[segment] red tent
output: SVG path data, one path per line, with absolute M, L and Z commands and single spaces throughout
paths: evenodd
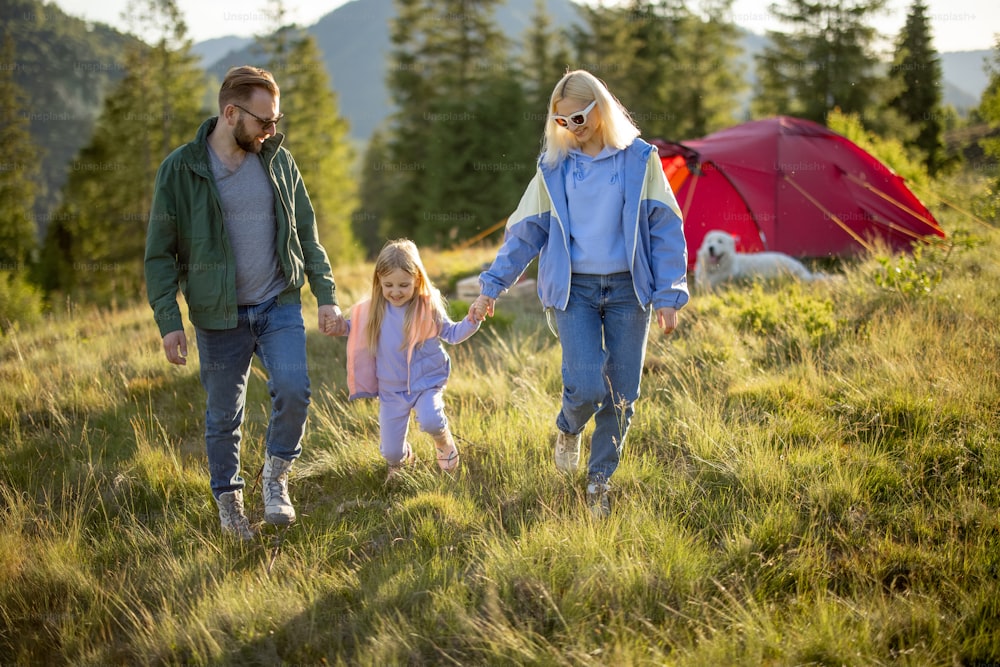
M 738 236 L 737 249 L 743 252 L 773 250 L 799 257 L 848 256 L 870 248 L 873 238 L 882 238 L 892 249 L 909 250 L 913 241 L 931 235 L 945 237 L 934 217 L 890 169 L 854 143 L 823 126 L 810 121 L 789 117 L 777 117 L 738 125 L 695 140 L 678 143 L 655 140 L 666 173 L 682 210 L 689 254 L 689 268 L 693 268 L 695 256 L 705 234 L 717 228 Z

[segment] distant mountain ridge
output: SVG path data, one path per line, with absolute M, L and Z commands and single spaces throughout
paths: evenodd
M 982 94 L 988 86 L 987 64 L 992 52 L 988 50 L 973 50 L 971 51 L 949 52 L 938 54 L 941 60 L 944 89 L 943 94 L 945 103 L 953 105 L 962 112 L 979 105 Z
M 224 58 L 229 54 L 247 48 L 254 40 L 248 37 L 227 36 L 215 38 L 196 43 L 192 46 L 192 50 L 201 60 L 202 65 L 208 70 L 213 64 Z
M 306 29 L 316 39 L 331 79 L 331 85 L 338 95 L 341 113 L 349 120 L 352 136 L 362 142 L 367 140 L 378 125 L 389 115 L 392 103 L 386 85 L 387 69 L 391 52 L 390 21 L 395 15 L 395 0 L 354 0 L 337 8 Z M 509 0 L 497 7 L 496 20 L 502 31 L 512 40 L 519 40 L 530 23 L 534 12 L 534 0 Z M 261 56 L 255 53 L 252 44 L 244 43 L 241 47 L 208 64 L 206 70 L 221 80 L 229 66 L 260 62 Z M 578 21 L 576 5 L 569 0 L 546 0 L 546 6 L 554 25 L 567 26 Z M 207 52 L 200 43 L 195 45 L 195 52 L 204 57 Z
M 29 124 L 29 131 L 39 151 L 41 186 L 35 206 L 36 225 L 41 233 L 46 229 L 70 170 L 75 164 L 79 151 L 89 140 L 106 95 L 113 89 L 125 74 L 123 55 L 128 46 L 136 44 L 136 38 L 122 33 L 104 24 L 91 25 L 64 12 L 56 4 L 44 4 L 38 0 L 3 0 L 0 4 L 0 23 L 14 44 L 15 62 L 0 64 L 13 73 L 14 82 L 25 92 L 27 106 L 22 112 Z
M 352 137 L 364 143 L 378 125 L 390 114 L 392 103 L 385 83 L 391 50 L 389 22 L 395 14 L 394 0 L 354 0 L 337 8 L 306 29 L 317 41 L 334 88 L 339 98 L 340 110 L 350 123 Z M 977 105 L 989 81 L 983 67 L 990 50 L 940 53 L 942 66 L 944 102 L 963 112 Z M 260 61 L 261 57 L 252 50 L 251 39 L 220 38 L 196 44 L 193 50 L 202 58 L 208 72 L 220 79 L 230 66 Z M 510 39 L 519 41 L 534 15 L 534 0 L 508 0 L 497 8 L 497 23 Z M 569 0 L 545 0 L 554 27 L 566 28 L 581 21 L 576 3 Z M 751 32 L 744 32 L 743 43 L 747 79 L 753 81 L 753 56 L 766 46 L 768 38 Z M 223 51 L 230 44 L 230 51 Z
M 66 14 L 57 5 L 37 0 L 5 0 L 0 3 L 0 18 L 14 40 L 17 62 L 7 65 L 27 95 L 30 132 L 41 150 L 42 188 L 36 208 L 38 228 L 43 233 L 50 219 L 62 187 L 78 153 L 89 142 L 96 117 L 101 113 L 104 98 L 124 75 L 124 49 L 136 39 L 101 23 L 94 24 Z M 390 49 L 389 22 L 394 13 L 393 0 L 354 0 L 330 12 L 307 29 L 317 37 L 342 113 L 351 123 L 353 138 L 362 144 L 392 109 L 385 81 Z M 945 82 L 944 101 L 963 111 L 977 105 L 988 80 L 983 65 L 991 50 L 940 53 Z M 261 61 L 247 51 L 250 39 L 225 36 L 193 45 L 207 71 L 220 79 L 229 65 Z M 512 40 L 521 37 L 534 15 L 534 0 L 509 0 L 497 10 L 497 21 Z M 566 27 L 581 22 L 576 5 L 570 0 L 545 0 L 554 26 Z M 765 37 L 746 32 L 743 39 L 745 64 L 752 64 L 752 53 L 766 45 Z M 214 93 L 208 94 L 206 104 L 213 104 Z

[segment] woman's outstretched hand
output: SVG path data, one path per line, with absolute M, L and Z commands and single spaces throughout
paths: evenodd
M 493 317 L 494 313 L 494 308 L 495 300 L 487 296 L 480 294 L 471 305 L 469 311 L 469 317 L 477 322 L 483 322 L 487 316 Z

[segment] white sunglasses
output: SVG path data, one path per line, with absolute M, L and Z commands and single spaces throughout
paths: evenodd
M 587 122 L 587 118 L 589 114 L 594 108 L 597 102 L 595 98 L 586 108 L 581 111 L 574 113 L 569 116 L 565 116 L 553 114 L 549 117 L 560 126 L 566 128 L 571 126 L 578 127 L 583 125 Z

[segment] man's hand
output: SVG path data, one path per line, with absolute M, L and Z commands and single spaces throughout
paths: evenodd
M 320 331 L 329 336 L 342 336 L 347 334 L 348 329 L 346 320 L 344 319 L 338 306 L 334 305 L 324 305 L 319 307 L 318 315 L 319 317 L 319 327 Z
M 176 365 L 186 365 L 187 349 L 186 333 L 182 330 L 177 330 L 164 335 L 162 341 L 166 357 L 169 362 Z

